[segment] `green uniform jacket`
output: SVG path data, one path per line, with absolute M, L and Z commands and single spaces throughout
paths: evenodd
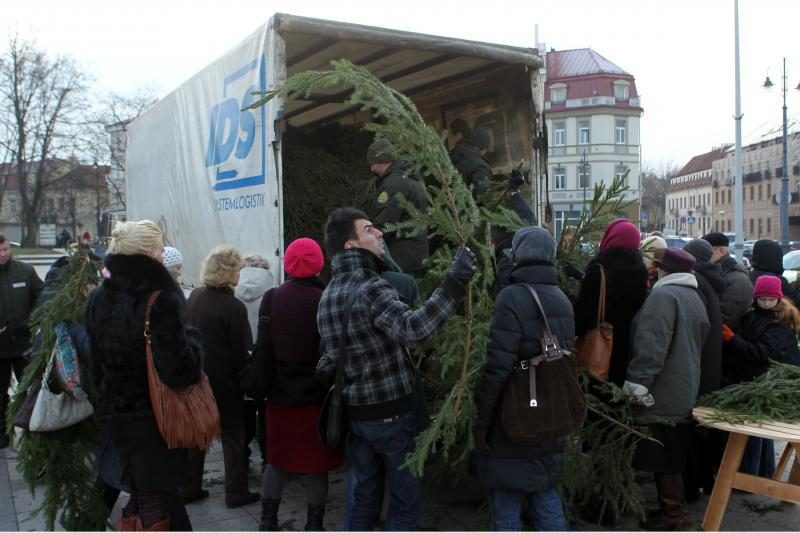
M 0 265 L 0 328 L 7 328 L 0 337 L 0 358 L 4 359 L 18 357 L 29 347 L 30 335 L 27 322 L 30 314 L 38 297 L 42 290 L 43 284 L 33 267 L 20 261 L 11 258 L 5 265 Z
M 398 195 L 401 194 L 420 211 L 427 210 L 427 198 L 421 178 L 415 173 L 405 176 L 409 164 L 399 160 L 393 162 L 384 175 L 378 180 L 373 211 L 370 215 L 373 223 L 381 227 L 387 224 L 401 223 L 411 219 L 410 215 L 401 205 Z M 397 232 L 384 233 L 384 240 L 391 251 L 391 255 L 403 272 L 411 273 L 420 272 L 423 268 L 423 263 L 429 254 L 427 228 L 415 233 L 411 230 L 403 230 L 399 236 Z

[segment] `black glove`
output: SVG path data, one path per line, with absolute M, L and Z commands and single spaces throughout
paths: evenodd
M 472 251 L 467 247 L 463 247 L 458 250 L 455 256 L 447 275 L 464 284 L 468 283 L 472 278 L 476 270 L 476 258 Z
M 486 428 L 478 427 L 473 426 L 473 430 L 472 428 L 474 443 L 476 451 L 482 454 L 489 454 L 491 450 L 487 443 L 486 437 L 487 432 Z
M 565 273 L 570 277 L 576 280 L 581 281 L 585 274 L 581 271 L 570 262 L 565 262 L 563 266 Z
M 508 179 L 507 187 L 510 192 L 517 192 L 524 183 L 525 179 L 523 174 L 520 170 L 514 169 Z

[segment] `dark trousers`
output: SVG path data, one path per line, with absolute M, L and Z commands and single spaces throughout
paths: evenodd
M 244 456 L 244 426 L 230 428 L 223 428 L 221 438 L 222 442 L 225 476 L 225 496 L 226 504 L 234 504 L 246 497 L 249 492 L 247 477 L 247 466 Z M 197 448 L 189 449 L 188 482 L 182 493 L 188 497 L 198 494 L 202 489 L 204 463 L 206 452 Z
M 16 357 L 12 358 L 0 358 L 0 417 L 4 422 L 6 412 L 9 402 L 8 389 L 10 384 L 12 370 L 14 373 L 18 382 L 21 381 L 25 367 L 27 366 L 27 360 L 22 357 Z M 0 441 L 5 440 L 5 423 L 0 431 Z
M 263 464 L 267 464 L 266 449 L 266 413 L 265 402 L 261 400 L 246 399 L 244 403 L 245 407 L 244 449 L 244 455 L 247 462 L 251 455 L 250 444 L 255 436 L 260 452 Z

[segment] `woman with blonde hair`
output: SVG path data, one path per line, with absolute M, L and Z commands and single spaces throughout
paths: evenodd
M 214 248 L 204 260 L 201 269 L 201 278 L 204 286 L 193 291 L 187 303 L 188 322 L 200 330 L 206 355 L 204 365 L 219 409 L 222 428 L 222 442 L 225 471 L 225 502 L 230 509 L 257 502 L 260 498 L 259 494 L 249 492 L 247 481 L 247 466 L 244 453 L 244 395 L 239 385 L 238 374 L 245 364 L 251 341 L 251 334 L 245 305 L 234 296 L 234 289 L 238 282 L 243 262 L 241 254 L 232 246 L 225 245 Z M 184 490 L 184 498 L 189 502 L 207 497 L 209 491 L 202 489 L 202 481 L 205 452 L 193 448 L 190 452 L 189 480 Z
M 191 525 L 178 490 L 188 467 L 187 449 L 168 449 L 157 426 L 150 401 L 147 370 L 144 321 L 149 298 L 154 291 L 161 290 L 151 310 L 150 325 L 152 353 L 159 377 L 166 386 L 178 389 L 197 383 L 201 377 L 202 351 L 198 332 L 186 325 L 184 299 L 180 289 L 161 262 L 164 248 L 160 228 L 149 220 L 118 223 L 114 230 L 105 263 L 107 275 L 99 287 L 91 293 L 86 309 L 86 329 L 91 347 L 93 376 L 97 390 L 96 415 L 119 457 L 121 470 L 116 485 L 130 488 L 130 498 L 122 513 L 117 530 L 191 530 Z

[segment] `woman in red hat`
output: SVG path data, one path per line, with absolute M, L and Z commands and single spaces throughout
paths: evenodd
M 262 486 L 262 512 L 260 530 L 278 530 L 278 510 L 287 473 L 304 473 L 307 504 L 307 517 L 306 530 L 317 531 L 323 530 L 323 520 L 328 488 L 328 472 L 339 468 L 343 462 L 341 452 L 323 444 L 317 435 L 316 426 L 326 389 L 315 380 L 314 373 L 319 357 L 320 337 L 317 326 L 317 312 L 324 286 L 317 276 L 325 266 L 321 247 L 311 238 L 299 238 L 288 246 L 284 255 L 284 267 L 288 279 L 272 293 L 269 340 L 276 363 L 276 373 L 267 400 L 267 466 L 264 472 Z

